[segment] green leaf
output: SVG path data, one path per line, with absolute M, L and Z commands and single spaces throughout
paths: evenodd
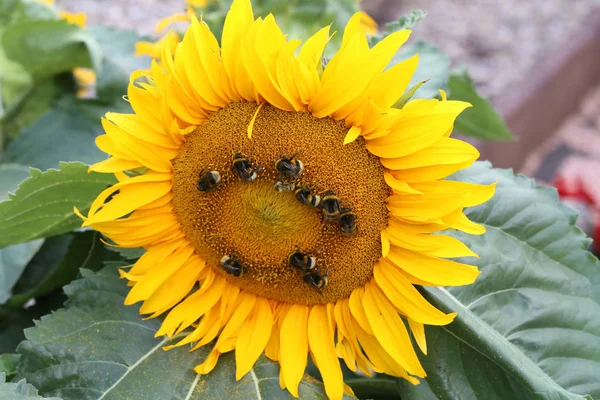
M 407 46 L 404 46 L 396 53 L 389 66 L 392 66 L 417 54 L 419 55 L 419 62 L 416 70 L 408 87 L 412 87 L 423 81 L 429 81 L 416 92 L 415 98 L 433 98 L 439 96 L 439 89 L 448 90 L 449 69 L 450 65 L 450 58 L 438 48 L 427 42 L 423 41 L 419 41 Z
M 6 303 L 11 296 L 13 287 L 21 276 L 26 266 L 42 245 L 43 240 L 35 240 L 30 242 L 10 246 L 0 249 L 0 305 Z
M 24 329 L 34 326 L 34 321 L 49 313 L 62 307 L 66 299 L 62 291 L 56 291 L 48 295 L 37 298 L 27 308 L 13 309 L 0 306 L 0 354 L 5 353 L 14 353 L 19 343 L 25 340 Z
M 401 30 L 412 29 L 416 24 L 427 16 L 427 12 L 421 9 L 414 9 L 407 15 L 402 15 L 397 21 L 389 22 L 385 24 L 384 29 L 368 38 L 370 45 L 372 46 L 382 40 L 390 34 Z
M 96 147 L 95 138 L 103 133 L 99 119 L 108 111 L 125 112 L 130 109 L 129 105 L 119 97 L 118 102 L 108 105 L 92 100 L 82 100 L 69 96 L 65 96 L 54 105 L 51 110 L 30 126 L 24 129 L 20 135 L 7 146 L 2 161 L 23 164 L 44 170 L 50 168 L 54 168 L 61 161 L 80 161 L 91 165 L 108 157 Z
M 74 205 L 85 214 L 93 201 L 101 191 L 110 185 L 115 183 L 115 177 L 109 174 L 88 173 L 86 164 L 79 163 L 60 163 L 59 169 L 51 169 L 43 173 L 39 170 L 31 168 L 31 177 L 23 181 L 11 199 L 0 203 L 0 247 L 28 241 L 39 238 L 52 236 L 71 231 L 81 225 L 81 221 L 73 212 Z
M 22 380 L 16 383 L 6 382 L 6 375 L 2 372 L 0 372 L 0 400 L 35 400 L 39 399 L 54 400 L 62 400 L 58 398 L 44 398 L 38 395 L 38 391 L 36 388 Z
M 420 9 L 412 9 L 409 15 L 405 15 L 401 16 L 397 22 L 387 23 L 386 26 L 386 30 L 389 32 L 394 32 L 400 30 L 411 29 L 419 22 L 427 16 L 427 11 Z
M 88 32 L 94 36 L 104 56 L 102 70 L 97 74 L 96 93 L 98 98 L 114 102 L 116 98 L 120 98 L 126 93 L 130 75 L 134 70 L 145 69 L 149 68 L 151 59 L 146 56 L 139 57 L 134 55 L 135 51 L 135 45 L 138 41 L 150 39 L 140 36 L 135 30 L 121 30 L 110 27 L 100 26 L 88 27 Z
M 467 71 L 463 70 L 458 72 L 453 72 L 450 76 L 448 85 L 450 94 L 449 98 L 453 100 L 459 100 L 471 103 L 473 107 L 467 109 L 460 114 L 455 123 L 454 130 L 465 135 L 485 140 L 492 140 L 505 141 L 514 139 L 501 117 L 493 107 L 490 102 L 479 95 Z
M 19 345 L 18 352 L 22 356 L 17 375 L 35 384 L 43 395 L 60 396 L 66 400 L 87 398 L 102 399 L 193 399 L 222 398 L 226 392 L 229 399 L 292 399 L 291 395 L 278 387 L 279 371 L 277 365 L 261 357 L 251 372 L 235 383 L 234 355 L 230 353 L 222 356 L 214 371 L 206 376 L 197 375 L 193 370 L 194 366 L 200 364 L 211 348 L 206 346 L 190 354 L 187 346 L 166 351 L 161 348 L 169 343 L 169 339 L 153 337 L 161 324 L 159 319 L 144 320 L 139 314 L 139 306 L 125 306 L 123 302 L 128 290 L 124 281 L 120 280 L 114 267 L 108 267 L 97 273 L 81 270 L 85 278 L 64 287 L 69 299 L 67 307 L 42 318 L 35 328 L 26 330 L 27 340 Z M 300 385 L 301 399 L 326 399 L 322 385 L 308 377 Z
M 35 240 L 37 241 L 19 244 L 0 249 L 0 304 L 4 304 L 12 294 L 11 290 L 21 275 L 27 264 L 38 250 L 42 244 L 44 240 Z M 20 182 L 29 176 L 29 168 L 16 164 L 2 164 L 0 167 L 0 202 L 9 199 L 9 192 L 14 192 L 18 186 Z
M 457 174 L 452 179 L 480 183 L 498 182 L 496 196 L 486 203 L 468 210 L 468 218 L 487 227 L 487 233 L 479 237 L 458 233 L 454 234 L 481 256 L 478 260 L 464 260 L 478 266 L 483 273 L 474 284 L 462 287 L 423 289 L 430 301 L 441 309 L 459 312 L 455 322 L 445 327 L 427 327 L 429 355 L 422 358 L 429 386 L 437 396 L 446 399 L 583 399 L 585 395 L 600 398 L 600 273 L 600 262 L 587 250 L 591 241 L 576 226 L 576 212 L 559 203 L 555 189 L 534 186 L 533 180 L 506 170 L 491 169 L 488 163 L 477 163 L 472 167 Z
M 0 120 L 0 127 L 3 132 L 3 136 L 8 139 L 13 139 L 18 136 L 21 131 L 36 121 L 51 108 L 52 105 L 61 94 L 61 87 L 56 83 L 54 79 L 49 79 L 36 86 L 28 88 L 21 98 L 14 104 L 8 104 L 9 108 Z
M 20 354 L 7 353 L 9 354 L 4 354 L 0 355 L 0 373 L 6 374 L 6 376 L 11 376 L 16 374 L 16 369 L 20 359 Z
M 107 247 L 106 249 L 113 252 L 117 253 L 118 255 L 124 259 L 128 260 L 132 260 L 140 258 L 145 252 L 146 251 L 142 248 L 127 248 L 111 247 Z
M 28 20 L 50 20 L 59 19 L 55 8 L 46 5 L 34 0 L 3 0 L 0 4 L 0 26 L 5 26 L 12 23 L 16 23 Z
M 0 201 L 8 200 L 9 196 L 9 192 L 14 192 L 17 188 L 20 182 L 29 177 L 29 167 L 17 164 L 0 164 Z
M 106 250 L 100 239 L 100 233 L 92 231 L 87 231 L 55 236 L 47 239 L 38 252 L 28 264 L 21 278 L 13 288 L 13 295 L 6 304 L 11 307 L 19 307 L 32 298 L 42 296 L 69 283 L 78 276 L 80 267 L 95 271 L 99 269 L 104 261 L 117 258 L 115 254 Z
M 77 25 L 71 24 L 64 20 L 48 20 L 44 21 L 27 21 L 13 24 L 7 27 L 2 36 L 2 44 L 7 58 L 22 65 L 33 77 L 35 81 L 39 81 L 59 73 L 69 71 L 76 67 L 93 67 L 97 70 L 101 70 L 101 61 L 102 55 L 98 45 L 91 35 Z

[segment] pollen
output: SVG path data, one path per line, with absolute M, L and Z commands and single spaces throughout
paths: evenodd
M 368 152 L 362 138 L 344 146 L 343 141 L 348 130 L 342 121 L 336 121 L 328 117 L 319 119 L 307 112 L 285 112 L 266 103 L 256 115 L 257 103 L 239 101 L 212 113 L 208 120 L 187 136 L 178 156 L 174 159 L 173 194 L 174 209 L 187 239 L 210 266 L 234 284 L 252 293 L 279 301 L 312 305 L 330 302 L 349 297 L 353 289 L 364 286 L 372 276 L 374 265 L 381 256 L 380 232 L 387 226 L 387 211 L 385 201 L 391 192 L 383 177 L 383 168 L 377 157 Z M 351 236 L 344 235 L 337 221 L 324 220 L 321 209 L 301 204 L 292 192 L 279 192 L 272 186 L 280 177 L 274 163 L 284 155 L 301 160 L 305 168 L 295 187 L 306 186 L 318 195 L 330 190 L 336 194 L 343 208 L 351 208 L 356 217 L 357 231 Z M 303 280 L 303 272 L 289 266 L 288 255 L 298 249 L 315 257 L 321 274 L 329 271 L 327 284 L 320 293 Z M 250 182 L 240 179 L 232 168 L 232 160 L 235 153 L 243 153 L 258 169 L 258 177 Z M 201 171 L 219 171 L 221 180 L 213 190 L 202 192 L 195 187 Z M 249 268 L 240 278 L 228 275 L 218 263 L 225 254 Z M 247 128 L 255 114 L 252 137 L 248 139 Z

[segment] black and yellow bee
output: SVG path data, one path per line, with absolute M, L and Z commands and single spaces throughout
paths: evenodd
M 242 276 L 248 271 L 248 267 L 244 265 L 238 260 L 225 255 L 221 258 L 220 263 L 221 268 L 226 272 L 231 275 L 238 277 Z
M 303 279 L 305 283 L 306 283 L 315 290 L 321 294 L 322 294 L 322 289 L 327 285 L 328 281 L 328 277 L 330 270 L 327 270 L 325 274 L 321 274 L 318 268 L 314 269 L 316 270 L 311 270 L 307 272 L 303 275 Z
M 339 201 L 336 194 L 332 191 L 328 189 L 323 195 L 321 199 L 321 203 L 323 215 L 326 220 L 337 219 L 340 215 L 340 208 Z
M 258 176 L 258 172 L 260 168 L 252 164 L 249 158 L 239 152 L 234 154 L 232 164 L 232 168 L 239 178 L 245 181 L 250 182 L 255 180 Z
M 313 193 L 308 187 L 302 186 L 295 191 L 295 195 L 298 201 L 305 205 L 313 207 L 317 207 L 321 201 L 321 197 L 318 195 Z
M 273 187 L 279 192 L 290 192 L 294 190 L 296 185 L 295 182 L 291 182 L 287 183 L 283 181 L 279 180 L 278 180 L 274 182 L 274 186 Z
M 288 158 L 285 154 L 280 157 L 275 163 L 275 169 L 283 176 L 287 178 L 294 179 L 298 179 L 302 174 L 304 170 L 304 164 L 299 160 L 295 158 L 298 153 L 296 153 Z
M 307 254 L 301 252 L 299 248 L 293 252 L 289 254 L 288 258 L 289 266 L 298 269 L 305 272 L 312 270 L 316 267 L 316 258 Z
M 217 171 L 210 171 L 203 169 L 199 175 L 200 175 L 196 185 L 197 189 L 202 192 L 207 192 L 212 190 L 216 188 L 221 179 L 220 173 Z
M 352 209 L 342 209 L 340 212 L 339 221 L 341 230 L 345 235 L 350 236 L 356 232 L 356 215 L 352 211 Z

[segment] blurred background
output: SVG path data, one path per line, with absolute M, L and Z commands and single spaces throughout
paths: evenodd
M 489 159 L 497 167 L 512 168 L 535 178 L 541 183 L 556 185 L 563 200 L 581 212 L 580 226 L 598 242 L 600 235 L 600 0 L 363 0 L 362 7 L 381 26 L 418 7 L 428 12 L 427 17 L 416 25 L 413 36 L 434 43 L 450 56 L 454 65 L 466 65 L 480 92 L 487 96 L 500 111 L 517 140 L 511 143 L 491 142 L 473 143 L 480 149 L 483 159 Z M 102 24 L 137 30 L 141 34 L 152 36 L 155 23 L 166 16 L 185 11 L 184 0 L 57 0 L 57 7 L 69 11 L 87 13 L 89 25 Z

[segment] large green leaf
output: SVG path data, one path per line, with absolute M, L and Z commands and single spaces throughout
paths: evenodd
M 19 244 L 0 249 L 0 305 L 5 303 L 11 295 L 11 290 L 21 275 L 27 264 L 38 250 L 42 244 L 44 240 L 36 240 L 31 242 Z M 29 176 L 29 168 L 16 164 L 2 164 L 0 167 L 0 201 L 4 201 L 8 199 L 8 193 L 15 191 L 21 181 Z
M 76 67 L 93 67 L 97 70 L 101 70 L 101 52 L 97 43 L 89 33 L 79 27 L 64 20 L 47 20 L 39 21 L 31 20 L 12 24 L 5 29 L 2 35 L 2 45 L 7 58 L 22 65 L 33 77 L 35 81 L 39 81 L 59 73 L 69 71 Z
M 55 7 L 50 7 L 35 0 L 3 0 L 0 3 L 0 27 L 6 26 L 12 23 L 16 23 L 31 20 L 50 20 L 59 19 Z
M 455 131 L 459 132 L 465 135 L 485 140 L 497 140 L 504 141 L 514 139 L 501 117 L 493 107 L 489 101 L 483 98 L 478 94 L 472 81 L 465 70 L 451 73 L 448 84 L 450 93 L 449 98 L 455 100 L 461 100 L 471 103 L 473 107 L 467 109 L 460 114 L 455 123 Z
M 498 182 L 496 194 L 490 201 L 467 211 L 469 218 L 487 227 L 486 235 L 472 236 L 456 232 L 452 233 L 470 246 L 482 258 L 461 260 L 478 265 L 482 273 L 474 284 L 462 287 L 422 289 L 425 296 L 441 310 L 458 312 L 456 320 L 448 326 L 426 328 L 429 355 L 420 357 L 428 376 L 422 385 L 413 386 L 404 381 L 398 381 L 402 400 L 416 400 L 438 398 L 451 400 L 566 399 L 600 398 L 600 262 L 587 250 L 591 241 L 576 226 L 576 212 L 559 203 L 555 189 L 536 186 L 532 179 L 504 170 L 492 169 L 488 163 L 477 163 L 472 167 L 457 174 L 450 179 L 479 183 Z M 348 381 L 360 397 L 372 383 L 366 378 L 355 376 Z M 396 396 L 397 392 L 390 377 L 378 376 L 386 396 Z
M 482 257 L 478 260 L 472 261 L 483 271 L 478 280 L 472 285 L 447 289 L 427 288 L 426 296 L 441 309 L 459 312 L 456 321 L 445 327 L 427 329 L 430 353 L 423 359 L 428 375 L 427 381 L 436 395 L 448 399 L 534 398 L 545 399 L 581 399 L 585 394 L 600 399 L 600 262 L 587 250 L 591 241 L 575 226 L 576 212 L 559 203 L 555 189 L 535 186 L 533 180 L 506 170 L 494 170 L 486 163 L 479 163 L 453 177 L 460 180 L 481 183 L 498 182 L 497 192 L 493 199 L 468 211 L 469 218 L 485 226 L 488 232 L 482 236 L 456 235 Z
M 36 253 L 43 243 L 42 239 L 10 246 L 0 249 L 0 305 L 4 304 L 11 297 L 12 289 L 22 274 L 26 266 Z
M 15 164 L 0 164 L 0 202 L 9 199 L 9 192 L 14 192 L 17 188 L 20 182 L 29 177 L 29 168 L 23 165 Z
M 36 121 L 50 109 L 55 101 L 59 98 L 64 87 L 62 87 L 58 84 L 56 79 L 49 79 L 39 84 L 28 88 L 24 95 L 14 104 L 9 104 L 5 114 L 0 120 L 0 128 L 5 139 L 11 140 L 18 136 L 23 129 L 29 126 Z
M 19 308 L 17 309 L 0 306 L 0 354 L 5 353 L 14 353 L 19 343 L 25 340 L 24 329 L 34 326 L 34 321 L 39 319 L 43 316 L 61 308 L 66 300 L 66 296 L 59 291 L 56 291 L 48 295 L 37 298 L 29 304 L 27 308 Z
M 41 169 L 55 168 L 60 161 L 79 161 L 92 164 L 108 157 L 95 145 L 95 138 L 103 133 L 100 121 L 101 116 L 108 111 L 125 112 L 130 109 L 129 105 L 119 97 L 118 101 L 110 105 L 102 104 L 94 100 L 85 100 L 77 99 L 71 96 L 65 96 L 57 102 L 52 109 L 36 122 L 24 129 L 20 135 L 8 145 L 4 153 L 3 162 L 19 163 Z
M 13 353 L 8 353 L 0 355 L 0 373 L 3 373 L 10 377 L 11 376 L 16 374 L 16 369 L 18 364 L 20 360 L 20 355 Z
M 21 278 L 13 288 L 13 296 L 7 301 L 7 306 L 14 307 L 22 306 L 27 300 L 47 294 L 67 284 L 77 277 L 80 267 L 95 271 L 99 269 L 103 262 L 112 258 L 117 259 L 118 255 L 107 250 L 100 240 L 100 233 L 92 231 L 85 231 L 56 236 L 47 239 L 38 252 L 27 265 Z
M 0 203 L 0 247 L 44 237 L 52 236 L 70 231 L 80 226 L 81 221 L 73 212 L 73 206 L 79 208 L 82 212 L 86 212 L 97 195 L 104 189 L 115 182 L 114 176 L 107 174 L 92 173 L 88 174 L 86 165 L 81 163 L 61 163 L 58 169 L 51 169 L 43 173 L 39 170 L 31 169 L 31 177 L 23 181 L 10 200 Z
M 45 399 L 50 400 L 62 400 L 58 398 L 44 398 L 38 395 L 38 390 L 24 380 L 14 383 L 6 382 L 6 375 L 2 372 L 0 372 L 0 400 L 41 400 Z
M 161 324 L 159 319 L 144 320 L 139 314 L 139 306 L 123 306 L 128 289 L 124 281 L 120 280 L 115 268 L 110 266 L 97 273 L 81 270 L 86 279 L 76 281 L 64 288 L 70 298 L 67 307 L 41 319 L 37 327 L 26 330 L 27 340 L 17 348 L 22 357 L 18 369 L 18 376 L 33 383 L 43 395 L 59 396 L 65 399 L 131 399 L 160 400 L 178 398 L 192 400 L 226 397 L 230 399 L 292 399 L 291 395 L 279 388 L 279 369 L 277 365 L 261 357 L 250 373 L 235 383 L 235 362 L 232 353 L 222 356 L 215 370 L 207 376 L 195 375 L 193 367 L 202 362 L 209 349 L 209 345 L 191 354 L 186 346 L 163 352 L 162 347 L 169 343 L 168 339 L 153 337 Z M 307 376 L 300 386 L 301 399 L 325 399 L 322 385 Z

